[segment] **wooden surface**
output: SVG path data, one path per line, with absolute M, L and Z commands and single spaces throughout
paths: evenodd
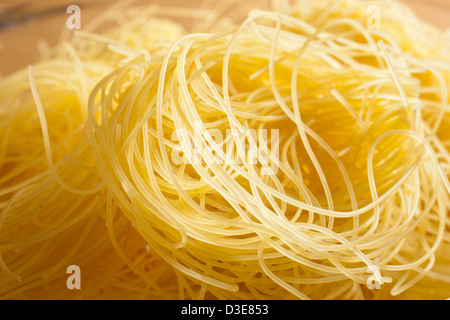
M 33 19 L 25 21 L 13 27 L 5 28 L 0 28 L 0 75 L 4 76 L 35 61 L 38 54 L 38 50 L 37 45 L 40 40 L 45 40 L 49 45 L 53 45 L 58 42 L 59 37 L 69 15 L 65 12 L 67 7 L 72 4 L 76 4 L 80 6 L 82 11 L 82 24 L 95 18 L 98 13 L 103 10 L 105 3 L 108 4 L 117 1 L 99 0 L 95 1 L 81 0 L 42 0 L 38 1 L 22 0 L 0 0 L 0 13 L 3 9 L 22 3 L 26 3 L 22 8 L 30 12 L 39 12 L 46 9 L 53 8 L 54 10 L 52 14 L 38 16 Z M 420 17 L 443 29 L 450 28 L 450 0 L 401 0 L 413 8 Z M 194 6 L 195 0 L 181 1 L 183 0 L 161 0 L 157 2 L 166 5 L 184 3 L 184 6 Z M 147 4 L 158 0 L 146 0 Z

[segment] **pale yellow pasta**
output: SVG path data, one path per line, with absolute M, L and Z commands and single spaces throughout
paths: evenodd
M 132 22 L 117 20 L 118 27 L 98 33 L 95 25 L 48 53 L 40 64 L 1 81 L 2 147 L 0 155 L 0 298 L 22 298 L 75 299 L 444 299 L 450 297 L 450 185 L 449 104 L 448 90 L 450 82 L 449 42 L 442 32 L 425 24 L 399 3 L 380 0 L 369 2 L 383 9 L 381 28 L 367 28 L 367 2 L 355 0 L 299 2 L 275 2 L 270 10 L 255 9 L 239 24 L 224 23 L 219 30 L 183 34 L 181 27 L 165 20 L 149 20 L 155 9 L 129 11 L 140 17 Z M 66 289 L 66 267 L 77 264 L 84 274 L 82 290 Z M 142 26 L 162 27 L 156 38 L 149 37 Z M 30 145 L 36 146 L 36 153 L 30 152 Z

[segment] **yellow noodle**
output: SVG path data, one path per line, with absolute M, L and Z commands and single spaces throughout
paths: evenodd
M 441 299 L 450 297 L 450 143 L 449 126 L 450 44 L 441 31 L 420 21 L 409 9 L 393 1 L 373 0 L 382 11 L 381 29 L 368 28 L 367 3 L 357 0 L 296 1 L 275 1 L 271 10 L 256 8 L 236 25 L 221 19 L 217 26 L 185 34 L 181 27 L 156 15 L 204 18 L 196 27 L 211 26 L 210 20 L 220 16 L 217 11 L 201 8 L 188 11 L 117 5 L 72 38 L 65 38 L 58 47 L 47 51 L 39 63 L 0 81 L 0 175 L 0 299 L 331 299 Z M 66 286 L 68 265 L 78 265 L 83 275 L 82 290 L 69 290 Z M 105 30 L 102 25 L 113 21 L 116 25 Z

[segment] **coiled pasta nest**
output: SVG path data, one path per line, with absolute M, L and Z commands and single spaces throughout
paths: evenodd
M 410 10 L 395 2 L 371 1 L 383 18 L 377 29 L 368 26 L 367 3 L 355 0 L 310 2 L 300 1 L 266 10 L 252 10 L 241 24 L 220 24 L 220 30 L 186 33 L 178 24 L 154 16 L 153 9 L 129 9 L 128 14 L 136 18 L 98 34 L 81 30 L 76 38 L 61 44 L 34 66 L 0 80 L 0 136 L 0 298 L 105 299 L 444 299 L 450 295 L 450 246 L 449 119 L 450 43 L 445 33 L 420 21 Z M 81 290 L 69 290 L 66 285 L 68 265 L 78 265 L 84 277 Z

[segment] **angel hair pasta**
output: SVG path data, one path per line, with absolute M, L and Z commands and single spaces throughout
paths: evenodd
M 441 299 L 450 297 L 450 190 L 449 121 L 450 42 L 445 33 L 420 21 L 409 9 L 394 1 L 372 1 L 382 12 L 383 22 L 380 28 L 367 28 L 367 1 L 298 1 L 291 3 L 277 1 L 270 10 L 252 9 L 241 23 L 223 22 L 219 28 L 186 32 L 177 24 L 153 17 L 153 11 L 131 10 L 140 18 L 133 23 L 120 20 L 115 28 L 108 31 L 82 31 L 47 54 L 41 63 L 1 80 L 1 90 L 0 267 L 0 298 L 99 299 Z M 83 289 L 76 291 L 66 290 L 66 267 L 78 265 L 83 273 Z M 153 38 L 146 30 L 145 23 L 161 31 Z

